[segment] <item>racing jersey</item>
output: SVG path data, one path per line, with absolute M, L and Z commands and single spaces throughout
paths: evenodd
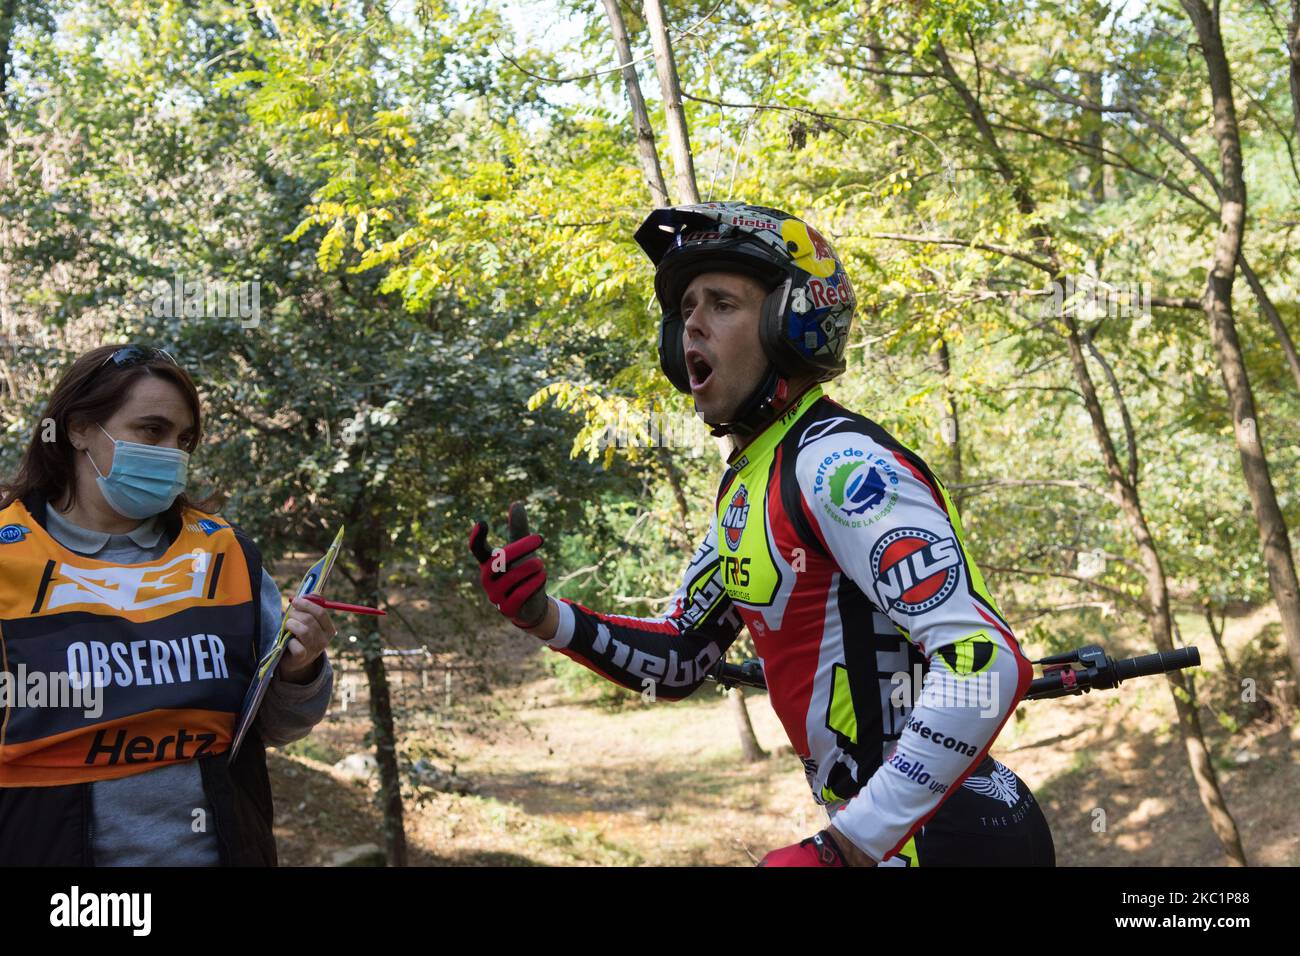
M 609 615 L 560 599 L 559 627 L 548 645 L 623 686 L 675 700 L 693 693 L 745 625 L 764 664 L 771 703 L 801 761 L 816 800 L 834 811 L 835 827 L 878 862 L 896 855 L 982 760 L 1031 680 L 1032 670 L 964 547 L 960 520 L 945 489 L 921 459 L 872 421 L 843 409 L 814 385 L 750 444 L 733 455 L 717 491 L 714 520 L 664 613 L 654 619 Z

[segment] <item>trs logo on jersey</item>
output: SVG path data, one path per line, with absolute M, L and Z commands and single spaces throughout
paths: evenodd
M 730 550 L 734 551 L 738 549 L 747 519 L 749 508 L 748 492 L 742 483 L 728 505 L 721 519 L 721 525 L 724 539 Z
M 941 537 L 919 528 L 899 528 L 881 537 L 872 550 L 871 563 L 879 605 L 885 612 L 895 610 L 911 615 L 923 613 L 943 603 L 957 587 L 961 557 L 956 541 L 950 537 Z

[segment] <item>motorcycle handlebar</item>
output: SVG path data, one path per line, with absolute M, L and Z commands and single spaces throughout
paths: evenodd
M 1106 656 L 1100 647 L 1088 645 L 1066 653 L 1047 657 L 1035 663 L 1046 665 L 1044 675 L 1032 681 L 1024 700 L 1045 699 L 1082 693 L 1092 689 L 1111 689 L 1126 680 L 1200 666 L 1200 651 L 1194 646 L 1130 658 L 1116 660 Z M 719 660 L 705 677 L 728 688 L 737 685 L 768 689 L 761 661 L 750 660 L 739 665 Z M 1071 668 L 1072 662 L 1085 664 L 1081 669 Z
M 1198 649 L 1193 646 L 1166 652 L 1160 652 L 1139 657 L 1116 661 L 1114 666 L 1118 680 L 1126 680 L 1134 677 L 1147 676 L 1200 665 L 1200 657 Z

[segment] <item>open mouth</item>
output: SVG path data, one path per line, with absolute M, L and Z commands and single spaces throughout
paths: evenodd
M 687 368 L 692 392 L 698 392 L 704 388 L 711 379 L 713 372 L 713 368 L 700 352 L 692 350 L 686 353 Z

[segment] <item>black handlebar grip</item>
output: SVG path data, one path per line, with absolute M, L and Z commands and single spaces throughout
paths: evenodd
M 1199 651 L 1194 645 L 1169 652 L 1160 652 L 1135 658 L 1120 660 L 1115 662 L 1115 673 L 1118 680 L 1122 681 L 1136 677 L 1153 675 L 1201 665 Z
M 756 661 L 747 661 L 742 664 L 734 664 L 721 660 L 708 671 L 706 677 L 726 686 L 746 686 L 764 690 L 768 689 L 765 677 L 760 663 Z

